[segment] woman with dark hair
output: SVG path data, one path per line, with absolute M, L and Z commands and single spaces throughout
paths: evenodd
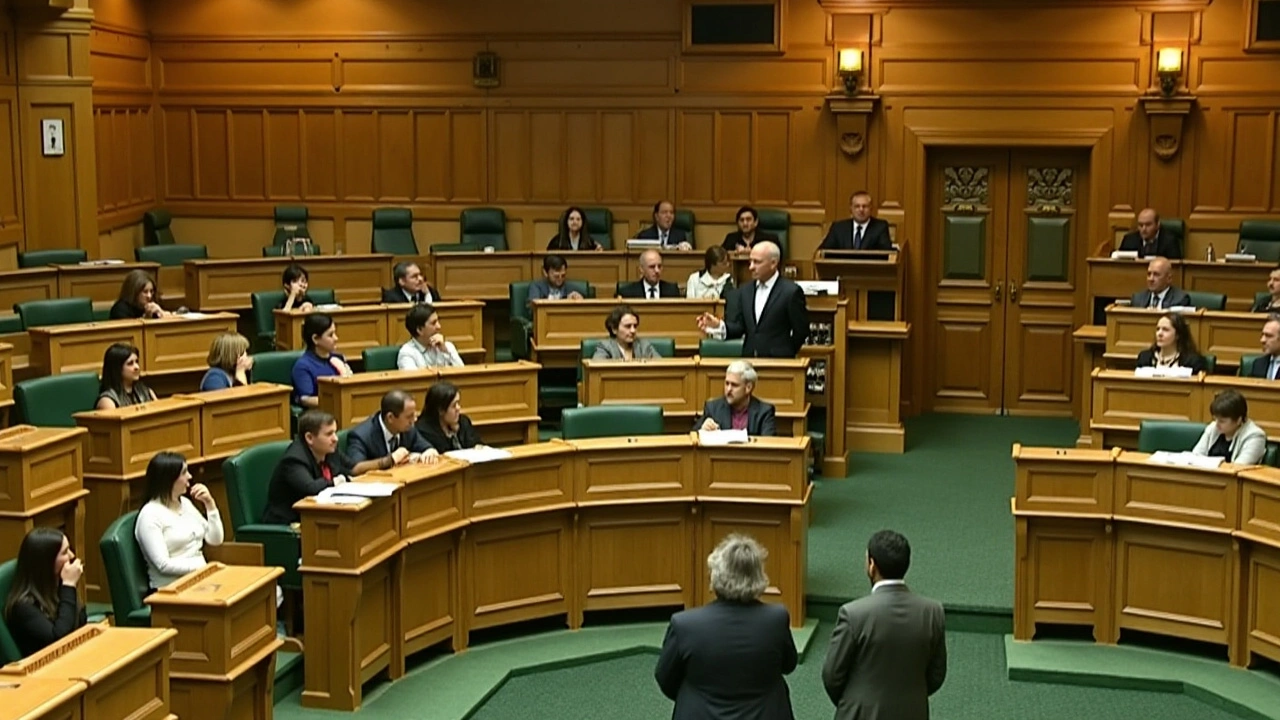
M 737 231 L 726 234 L 721 247 L 730 252 L 748 251 L 757 243 L 768 241 L 778 244 L 778 238 L 770 233 L 758 231 L 758 213 L 752 206 L 743 206 L 737 212 L 736 216 Z
M 205 566 L 206 562 L 202 550 L 205 544 L 217 546 L 224 541 L 224 527 L 215 501 L 205 484 L 192 484 L 187 462 L 181 454 L 166 451 L 155 454 L 148 465 L 145 476 L 147 501 L 139 511 L 135 527 L 135 536 L 147 565 L 150 586 L 155 589 L 165 586 L 184 575 Z M 201 514 L 193 503 L 193 499 L 203 506 L 206 515 Z
M 1137 367 L 1148 367 L 1165 368 L 1177 366 L 1190 368 L 1194 374 L 1207 371 L 1204 359 L 1199 353 L 1188 323 L 1180 313 L 1165 313 L 1157 320 L 1155 343 L 1149 348 L 1139 353 L 1136 363 Z
M 101 371 L 99 393 L 95 408 L 101 410 L 111 409 L 145 403 L 156 399 L 155 393 L 141 381 L 141 372 L 138 348 L 124 343 L 114 343 L 105 352 Z
M 69 634 L 86 623 L 86 613 L 78 598 L 77 586 L 83 572 L 83 564 L 75 556 L 65 535 L 58 529 L 38 526 L 26 535 L 18 550 L 14 581 L 4 602 L 5 623 L 24 657 L 35 653 Z
M 592 239 L 586 224 L 584 211 L 575 206 L 571 206 L 563 213 L 559 223 L 559 233 L 551 239 L 546 248 L 550 251 L 600 251 L 604 248 Z
M 1222 458 L 1227 462 L 1243 465 L 1259 464 L 1263 459 L 1267 444 L 1267 433 L 1249 418 L 1247 400 L 1236 389 L 1226 389 L 1216 395 L 1209 406 L 1214 420 L 1208 424 L 1192 452 L 1197 455 Z
M 118 299 L 110 309 L 109 319 L 125 319 L 158 318 L 168 315 L 158 304 L 158 290 L 152 276 L 144 270 L 136 269 L 129 272 L 123 281 Z
M 309 311 L 314 308 L 314 303 L 307 293 L 309 285 L 309 273 L 300 265 L 296 263 L 290 263 L 284 270 L 282 274 L 282 284 L 285 295 L 283 299 L 276 305 L 276 309 Z
M 467 449 L 483 445 L 482 441 L 468 417 L 462 413 L 459 388 L 447 381 L 439 381 L 429 388 L 424 401 L 424 408 L 417 420 L 417 428 L 426 441 L 441 454 L 454 450 Z
M 730 272 L 731 264 L 728 253 L 722 246 L 710 246 L 704 255 L 704 270 L 691 273 L 686 284 L 686 298 L 691 299 L 718 299 L 735 286 Z
M 318 377 L 345 376 L 353 374 L 343 355 L 337 352 L 338 338 L 335 325 L 331 316 L 321 313 L 312 313 L 303 320 L 302 330 L 307 349 L 294 364 L 291 375 L 294 390 L 293 403 L 306 408 L 318 408 Z
M 597 345 L 592 360 L 634 360 L 657 359 L 662 357 L 649 342 L 637 337 L 639 321 L 638 315 L 629 305 L 618 305 L 605 320 L 605 327 L 610 336 L 608 340 L 603 340 Z

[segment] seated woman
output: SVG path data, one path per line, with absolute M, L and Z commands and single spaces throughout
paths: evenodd
M 438 313 L 431 304 L 419 304 L 411 308 L 407 313 L 405 319 L 405 326 L 412 338 L 402 345 L 397 356 L 397 367 L 401 370 L 407 370 L 437 367 L 460 367 L 464 364 L 453 343 L 446 340 L 442 333 Z
M 467 449 L 483 445 L 482 441 L 468 417 L 461 412 L 460 393 L 456 386 L 446 381 L 440 381 L 433 385 L 427 392 L 424 403 L 424 408 L 417 421 L 417 428 L 425 440 L 441 454 L 454 450 Z
M 1246 399 L 1236 389 L 1226 389 L 1216 395 L 1209 406 L 1214 421 L 1208 424 L 1192 452 L 1197 455 L 1222 458 L 1226 461 L 1234 464 L 1249 465 L 1260 463 L 1266 451 L 1267 439 L 1266 432 L 1247 417 L 1248 408 Z
M 37 526 L 25 536 L 18 551 L 13 583 L 5 600 L 3 609 L 5 622 L 19 650 L 24 657 L 37 652 L 86 624 L 86 610 L 78 600 L 77 587 L 84 567 L 71 549 L 68 540 L 59 529 Z
M 584 212 L 579 207 L 570 207 L 563 214 L 560 220 L 558 234 L 549 241 L 547 251 L 600 251 L 604 248 L 592 239 L 586 225 Z
M 141 371 L 138 348 L 124 343 L 115 343 L 106 350 L 102 365 L 99 393 L 95 408 L 101 410 L 111 409 L 145 403 L 156 399 L 155 393 L 141 381 Z
M 686 298 L 691 299 L 720 299 L 727 290 L 735 286 L 730 272 L 731 262 L 727 251 L 722 246 L 712 246 L 707 249 L 704 258 L 704 269 L 690 274 L 686 284 Z
M 318 408 L 318 377 L 349 376 L 353 374 L 343 355 L 337 352 L 338 338 L 332 317 L 322 313 L 312 313 L 303 320 L 302 331 L 307 348 L 294 365 L 291 374 L 294 404 L 307 408 Z
M 1203 357 L 1199 354 L 1188 324 L 1180 313 L 1165 313 L 1158 319 L 1155 336 L 1155 343 L 1149 348 L 1140 352 L 1137 358 L 1137 367 L 1153 367 L 1162 368 L 1178 366 L 1187 367 L 1194 373 L 1206 372 L 1206 365 Z
M 224 528 L 216 503 L 206 486 L 198 483 L 193 485 L 185 458 L 177 453 L 165 451 L 154 455 L 148 465 L 145 478 L 147 500 L 138 513 L 135 528 L 135 537 L 146 563 L 150 587 L 154 590 L 169 584 L 182 576 L 205 566 L 206 561 L 202 551 L 205 544 L 216 546 L 224 541 Z M 204 509 L 203 516 L 191 500 L 199 501 Z
M 1280 265 L 1270 271 L 1267 283 L 1268 296 L 1261 299 L 1254 304 L 1251 311 L 1257 313 L 1276 313 L 1280 312 Z
M 630 306 L 620 305 L 614 309 L 605 321 L 605 327 L 611 338 L 602 341 L 597 345 L 593 356 L 594 360 L 632 360 L 657 359 L 662 357 L 651 344 L 645 340 L 637 338 L 639 319 L 637 314 Z
M 248 354 L 249 342 L 244 336 L 237 333 L 222 333 L 216 337 L 211 345 L 207 360 L 209 368 L 201 380 L 200 391 L 220 390 L 249 383 L 248 373 L 253 367 L 253 357 Z
M 113 320 L 124 319 L 159 318 L 168 315 L 158 304 L 158 293 L 155 282 L 150 274 L 140 268 L 131 271 L 125 276 L 118 299 L 110 309 L 109 318 Z
M 302 266 L 296 263 L 292 263 L 284 269 L 282 276 L 282 283 L 285 294 L 284 298 L 276 305 L 276 309 L 309 311 L 314 308 L 314 303 L 307 293 L 309 285 L 309 274 Z

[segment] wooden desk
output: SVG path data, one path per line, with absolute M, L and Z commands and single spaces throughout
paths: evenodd
M 157 276 L 159 264 L 152 262 L 126 262 L 107 264 L 88 263 L 84 264 L 66 264 L 53 266 L 57 272 L 57 297 L 65 298 L 78 297 L 88 297 L 96 304 L 112 304 L 118 299 L 125 277 L 134 270 L 144 270 L 155 280 L 157 289 L 161 290 Z
M 401 467 L 356 479 L 396 483 L 395 495 L 351 505 L 325 505 L 308 498 L 295 505 L 301 515 L 303 583 L 307 617 L 322 619 L 307 637 L 307 651 L 329 661 L 307 665 L 303 705 L 353 711 L 362 704 L 362 683 L 385 671 L 392 680 L 403 676 L 408 655 L 447 639 L 457 651 L 466 647 L 470 630 L 542 617 L 565 615 L 571 628 L 579 628 L 586 610 L 665 606 L 692 606 L 710 601 L 709 580 L 701 560 L 728 532 L 748 532 L 771 551 L 765 567 L 772 582 L 763 599 L 787 604 L 794 625 L 803 624 L 804 575 L 810 487 L 807 481 L 808 438 L 761 438 L 743 445 L 700 449 L 693 434 L 561 441 L 509 448 L 512 457 L 474 466 L 447 458 L 434 465 Z M 636 547 L 645 547 L 645 563 L 619 563 L 616 558 L 633 556 Z
M 250 293 L 278 289 L 281 285 L 281 276 L 285 267 L 294 262 L 294 258 L 284 258 L 254 258 L 189 260 L 184 263 L 185 292 L 188 306 L 201 311 L 237 311 L 251 308 Z M 392 285 L 393 256 L 389 255 L 358 255 L 311 256 L 300 261 L 308 271 L 312 287 L 333 289 L 339 302 L 346 304 L 370 304 L 380 302 L 382 289 Z
M 903 322 L 867 322 L 850 320 L 847 324 L 847 360 L 842 359 L 839 346 L 830 361 L 837 369 L 843 361 L 846 366 L 842 387 L 836 387 L 827 402 L 828 427 L 835 422 L 844 422 L 847 447 L 853 450 L 902 454 L 905 450 L 905 430 L 901 418 L 902 349 L 911 332 L 911 324 Z M 829 447 L 834 439 L 839 441 L 838 424 L 827 432 L 826 441 Z M 837 445 L 828 455 L 844 456 L 844 445 Z M 833 372 L 828 372 L 828 385 L 832 380 Z
M 84 682 L 69 680 L 51 680 L 8 676 L 0 680 L 0 707 L 4 707 L 9 717 L 19 720 L 82 720 L 80 696 L 88 688 Z
M 80 696 L 80 716 L 85 720 L 177 720 L 170 712 L 169 679 L 169 660 L 176 631 L 171 629 L 123 628 L 95 624 L 83 627 L 43 650 L 23 660 L 0 668 L 0 675 L 16 675 L 41 680 L 67 680 L 82 682 L 87 687 Z
M 195 378 L 185 376 L 202 375 L 208 369 L 207 354 L 213 340 L 218 334 L 236 331 L 237 316 L 229 313 L 197 314 L 145 320 L 118 320 L 32 328 L 28 330 L 32 345 L 29 362 L 42 376 L 87 371 L 100 372 L 105 349 L 113 343 L 126 343 L 138 347 L 144 376 L 150 384 L 180 384 L 185 380 L 194 385 Z M 166 386 L 152 387 L 163 395 Z
M 1215 469 L 1197 469 L 1151 464 L 1143 453 L 1022 447 L 1014 445 L 1017 478 L 1012 505 L 1016 528 L 1014 634 L 1018 640 L 1032 640 L 1039 622 L 1090 626 L 1098 643 L 1117 643 L 1122 629 L 1159 633 L 1225 646 L 1231 664 L 1245 667 L 1254 655 L 1280 660 L 1280 540 L 1280 472 L 1273 468 L 1246 468 L 1224 464 Z
M 775 405 L 779 435 L 797 437 L 807 433 L 807 418 L 810 406 L 807 390 L 807 374 L 811 361 L 807 356 L 793 359 L 754 358 L 750 361 L 758 376 L 754 396 Z M 708 400 L 723 396 L 725 373 L 728 367 L 736 359 L 726 358 L 696 357 L 696 367 L 699 378 L 699 403 L 696 410 L 700 413 Z
M 703 336 L 697 325 L 697 319 L 704 311 L 723 316 L 723 301 L 702 299 L 697 300 L 679 299 L 625 301 L 596 299 L 569 302 L 559 301 L 536 301 L 532 303 L 534 328 L 532 342 L 534 359 L 541 363 L 559 367 L 576 367 L 580 359 L 581 340 L 608 337 L 603 323 L 613 309 L 624 302 L 629 302 L 640 315 L 641 337 L 669 337 L 674 339 L 678 354 L 694 354 Z
M 188 315 L 142 320 L 142 342 L 139 348 L 142 352 L 141 359 L 145 378 L 152 381 L 159 376 L 186 374 L 198 374 L 202 376 L 208 369 L 208 354 L 214 339 L 224 333 L 236 333 L 238 316 L 231 313 L 219 313 L 209 314 L 193 313 Z
M 0 308 L 6 313 L 13 312 L 13 305 L 23 302 L 58 298 L 58 270 L 53 266 L 42 267 L 13 270 L 0 272 Z
M 29 364 L 39 376 L 53 375 L 87 371 L 100 372 L 105 351 L 112 343 L 125 343 L 141 349 L 143 344 L 143 320 L 115 320 L 108 321 L 29 328 L 27 332 L 31 341 Z
M 262 382 L 225 389 L 180 395 L 175 397 L 200 401 L 200 443 L 194 452 L 206 462 L 227 459 L 244 449 L 268 442 L 291 439 L 291 433 L 290 386 Z
M 77 428 L 37 428 L 27 424 L 0 430 L 0 549 L 0 562 L 13 558 L 26 534 L 36 527 L 43 526 L 58 528 L 63 531 L 77 556 L 86 557 L 85 510 L 84 498 L 89 494 L 82 483 L 85 430 Z
M 1092 438 L 1089 428 L 1089 421 L 1092 415 L 1092 374 L 1094 370 L 1105 367 L 1106 330 L 1105 326 L 1091 325 L 1083 325 L 1072 334 L 1075 344 L 1075 361 L 1079 371 L 1073 384 L 1073 396 L 1076 400 L 1075 416 L 1080 426 L 1081 432 L 1076 444 L 1082 448 L 1092 447 Z
M 1179 260 L 1172 262 L 1173 285 L 1189 291 L 1219 293 L 1227 295 L 1227 312 L 1246 312 L 1251 309 L 1255 294 L 1265 290 L 1267 278 L 1273 266 L 1267 263 L 1228 263 L 1224 261 Z M 1108 304 L 1117 299 L 1126 299 L 1144 288 L 1148 258 L 1113 260 L 1109 258 L 1088 258 L 1087 292 L 1090 308 Z
M 865 258 L 846 252 L 828 256 L 826 251 L 820 251 L 813 264 L 820 280 L 839 280 L 841 296 L 849 300 L 848 320 L 861 322 L 872 321 L 894 322 L 903 320 L 902 301 L 905 263 L 899 261 L 899 251 L 865 251 Z M 876 299 L 878 294 L 889 298 L 889 313 L 877 306 Z
M 0 421 L 4 421 L 6 426 L 9 413 L 14 404 L 13 390 L 14 382 L 13 375 L 14 355 L 14 348 L 12 344 L 0 342 Z
M 1145 419 L 1162 420 L 1199 421 L 1207 412 L 1207 404 L 1203 392 L 1203 374 L 1187 378 L 1157 378 L 1139 377 L 1130 371 L 1097 369 L 1091 377 L 1092 413 L 1089 422 L 1092 448 L 1106 448 L 1116 446 L 1136 447 L 1136 440 L 1140 422 Z
M 434 285 L 444 297 L 491 301 L 509 300 L 509 284 L 543 278 L 542 263 L 546 255 L 555 254 L 565 258 L 569 264 L 569 279 L 590 282 L 596 290 L 597 298 L 613 298 L 618 283 L 638 279 L 637 265 L 641 250 L 610 250 L 595 252 L 553 252 L 538 250 L 533 251 L 469 252 L 446 252 L 433 255 Z M 703 251 L 663 250 L 664 277 L 682 286 L 689 274 L 704 267 L 705 256 Z
M 1259 353 L 1261 328 L 1266 318 L 1261 314 L 1242 312 L 1197 311 L 1183 313 L 1201 354 L 1215 354 L 1218 367 L 1230 370 L 1238 367 L 1242 355 Z M 1163 311 L 1131 308 L 1124 306 L 1109 306 L 1106 310 L 1106 360 L 1131 366 L 1138 353 L 1154 344 L 1155 325 Z
M 401 345 L 410 339 L 405 323 L 405 317 L 412 305 L 406 304 L 388 305 L 358 305 L 330 308 L 322 311 L 332 316 L 338 326 L 342 352 L 348 357 L 358 357 L 363 350 L 380 346 Z M 432 305 L 438 312 L 443 335 L 455 346 L 466 363 L 482 362 L 486 354 L 483 315 L 484 303 L 477 301 L 450 301 Z M 277 348 L 283 350 L 296 350 L 305 348 L 305 339 L 302 335 L 302 324 L 309 312 L 275 310 Z
M 637 256 L 621 250 L 606 250 L 595 252 L 535 251 L 531 256 L 531 269 L 532 280 L 543 277 L 542 267 L 543 259 L 549 255 L 558 255 L 568 262 L 568 278 L 589 283 L 595 290 L 597 298 L 611 298 L 615 296 L 617 284 L 631 281 L 636 276 Z M 664 276 L 679 283 L 688 275 L 677 277 L 676 273 L 664 270 Z

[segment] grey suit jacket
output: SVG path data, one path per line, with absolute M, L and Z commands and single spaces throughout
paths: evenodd
M 602 341 L 597 345 L 592 359 L 599 360 L 621 360 L 625 359 L 621 348 L 615 339 L 611 338 Z M 637 338 L 634 343 L 633 354 L 635 360 L 650 359 L 658 359 L 662 357 L 650 343 L 642 338 Z
M 753 396 L 749 401 L 747 419 L 747 431 L 749 436 L 776 436 L 776 411 L 774 406 Z M 713 419 L 721 429 L 732 429 L 732 409 L 723 396 L 705 401 L 703 413 L 695 419 L 693 430 L 698 430 L 707 417 Z
M 1192 304 L 1189 296 L 1186 292 L 1175 286 L 1170 286 L 1163 298 L 1161 308 L 1168 308 L 1176 306 L 1189 306 Z M 1147 308 L 1151 299 L 1151 291 L 1145 289 L 1134 294 L 1131 299 L 1131 306 L 1135 308 Z
M 1266 452 L 1267 440 L 1266 432 L 1251 420 L 1246 419 L 1243 425 L 1239 428 L 1231 445 L 1229 463 L 1247 465 L 1261 463 Z M 1206 455 L 1221 435 L 1214 422 L 1209 422 L 1193 450 L 1196 455 Z
M 836 706 L 835 720 L 926 720 L 930 717 L 928 697 L 942 687 L 946 674 L 945 616 L 941 603 L 913 593 L 904 585 L 888 585 L 841 607 L 822 672 L 823 683 L 829 697 Z

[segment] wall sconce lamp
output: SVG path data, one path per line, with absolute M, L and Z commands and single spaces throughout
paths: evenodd
M 863 69 L 863 50 L 856 48 L 839 49 L 838 58 L 838 74 L 843 80 L 845 92 L 850 95 L 858 94 L 860 81 Z
M 1161 94 L 1166 97 L 1174 96 L 1183 68 L 1183 53 L 1181 48 L 1163 48 L 1158 51 L 1156 66 Z

